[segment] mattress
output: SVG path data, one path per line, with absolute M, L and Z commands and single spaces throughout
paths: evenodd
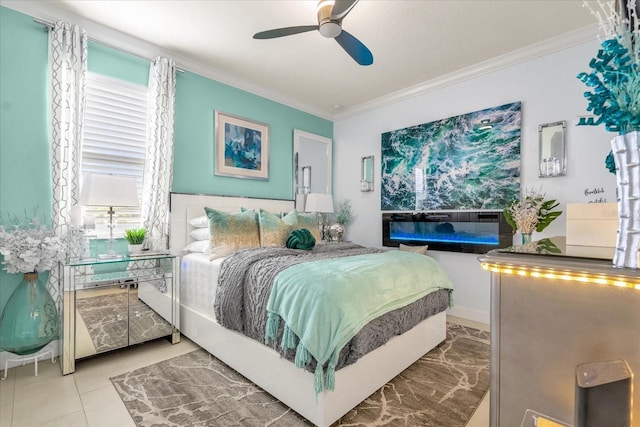
M 191 253 L 182 257 L 180 279 L 180 292 L 181 304 L 189 307 L 205 315 L 215 321 L 214 304 L 217 284 L 221 265 L 224 258 L 221 258 L 210 261 L 209 256 L 202 253 Z

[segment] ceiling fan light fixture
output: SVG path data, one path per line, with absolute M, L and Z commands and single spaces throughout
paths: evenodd
M 321 35 L 327 38 L 334 38 L 338 36 L 342 31 L 341 25 L 339 23 L 332 21 L 328 21 L 320 24 L 319 31 Z

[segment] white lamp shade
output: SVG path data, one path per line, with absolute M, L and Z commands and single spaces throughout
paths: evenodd
M 135 177 L 100 174 L 87 174 L 84 179 L 80 197 L 80 204 L 87 206 L 126 207 L 135 207 L 139 206 L 137 190 L 137 182 Z
M 305 206 L 305 212 L 333 213 L 334 212 L 332 195 L 325 193 L 308 193 L 307 196 Z

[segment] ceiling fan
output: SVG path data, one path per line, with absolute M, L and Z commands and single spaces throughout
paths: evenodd
M 287 27 L 269 30 L 257 33 L 252 37 L 255 39 L 269 39 L 292 35 L 311 31 L 318 30 L 322 36 L 329 38 L 334 38 L 351 57 L 360 65 L 371 65 L 373 62 L 373 56 L 371 52 L 365 45 L 352 35 L 346 31 L 342 29 L 342 21 L 352 9 L 359 0 L 318 0 L 317 11 L 318 25 L 312 25 Z

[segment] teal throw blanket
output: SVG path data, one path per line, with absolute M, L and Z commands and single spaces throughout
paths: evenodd
M 315 359 L 316 365 L 314 382 L 316 394 L 325 389 L 333 390 L 335 383 L 335 367 L 341 350 L 368 322 L 386 313 L 407 305 L 438 289 L 453 289 L 452 283 L 443 268 L 433 259 L 424 255 L 394 250 L 386 252 L 310 262 L 289 267 L 276 275 L 267 306 L 268 316 L 265 334 L 265 343 L 277 340 L 280 319 L 284 319 L 285 327 L 280 344 L 282 348 L 296 349 L 295 364 L 302 369 Z M 326 378 L 323 370 L 326 363 Z

